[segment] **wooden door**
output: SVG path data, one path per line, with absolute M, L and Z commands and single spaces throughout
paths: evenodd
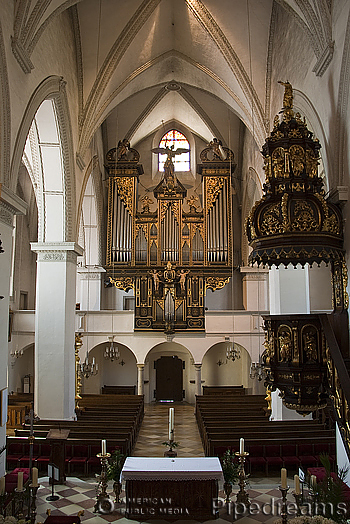
M 182 401 L 183 397 L 182 391 L 183 389 L 183 361 L 176 356 L 161 356 L 156 362 L 156 400 L 165 400 Z

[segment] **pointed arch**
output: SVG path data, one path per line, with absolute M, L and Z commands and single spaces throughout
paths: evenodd
M 63 178 L 63 240 L 66 241 L 76 241 L 75 192 L 74 159 L 72 133 L 66 89 L 66 83 L 62 77 L 52 76 L 47 78 L 37 87 L 30 100 L 25 111 L 17 136 L 11 165 L 10 178 L 11 189 L 15 191 L 17 183 L 18 171 L 21 163 L 26 142 L 31 126 L 36 114 L 42 103 L 46 100 L 51 100 L 54 108 L 55 116 L 57 123 L 58 138 L 61 151 Z
M 2 29 L 0 22 L 0 127 L 0 182 L 9 187 L 10 178 L 9 176 L 10 166 L 10 149 L 11 129 L 10 98 L 5 50 Z

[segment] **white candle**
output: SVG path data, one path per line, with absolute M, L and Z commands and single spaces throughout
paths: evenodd
M 18 490 L 22 490 L 23 488 L 23 471 L 19 471 L 21 472 L 18 472 L 17 481 L 17 488 Z
M 38 468 L 34 467 L 32 469 L 32 485 L 33 487 L 37 487 L 38 485 Z
M 298 475 L 294 475 L 295 489 L 295 493 L 296 495 L 300 495 L 301 494 L 300 487 L 300 479 Z
M 0 478 L 0 495 L 4 495 L 5 493 L 5 478 L 4 476 Z
M 240 454 L 243 455 L 244 451 L 244 438 L 240 438 Z
M 102 440 L 102 450 L 101 454 L 104 455 L 106 455 L 106 440 Z
M 315 489 L 316 488 L 317 480 L 316 476 L 315 475 L 311 475 L 311 480 L 310 478 L 311 484 L 312 489 Z
M 173 440 L 174 432 L 174 408 L 170 408 L 169 411 L 169 440 Z
M 282 468 L 281 471 L 281 488 L 287 488 L 287 472 L 286 468 Z

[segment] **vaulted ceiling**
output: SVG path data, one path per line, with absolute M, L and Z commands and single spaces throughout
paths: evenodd
M 117 138 L 126 137 L 134 144 L 157 129 L 164 122 L 172 120 L 181 122 L 205 140 L 217 135 L 227 143 L 228 137 L 220 135 L 220 121 L 230 113 L 238 116 L 250 130 L 254 127 L 257 143 L 262 144 L 271 123 L 270 106 L 271 61 L 277 12 L 283 12 L 302 32 L 310 48 L 316 75 L 322 73 L 332 55 L 331 14 L 331 2 L 327 0 L 48 0 L 18 0 L 12 42 L 13 51 L 23 69 L 29 71 L 36 66 L 32 58 L 36 44 L 53 19 L 67 10 L 72 21 L 75 37 L 80 99 L 80 137 L 77 154 L 83 157 L 95 131 L 104 122 L 108 132 L 107 141 L 112 146 Z

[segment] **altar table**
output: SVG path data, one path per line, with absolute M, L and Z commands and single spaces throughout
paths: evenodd
M 163 457 L 165 458 L 129 457 L 125 461 L 121 476 L 126 482 L 126 517 L 133 519 L 153 519 L 160 518 L 164 520 L 177 520 L 188 519 L 204 521 L 218 517 L 216 500 L 218 496 L 218 481 L 223 479 L 221 464 L 218 457 L 179 458 Z

